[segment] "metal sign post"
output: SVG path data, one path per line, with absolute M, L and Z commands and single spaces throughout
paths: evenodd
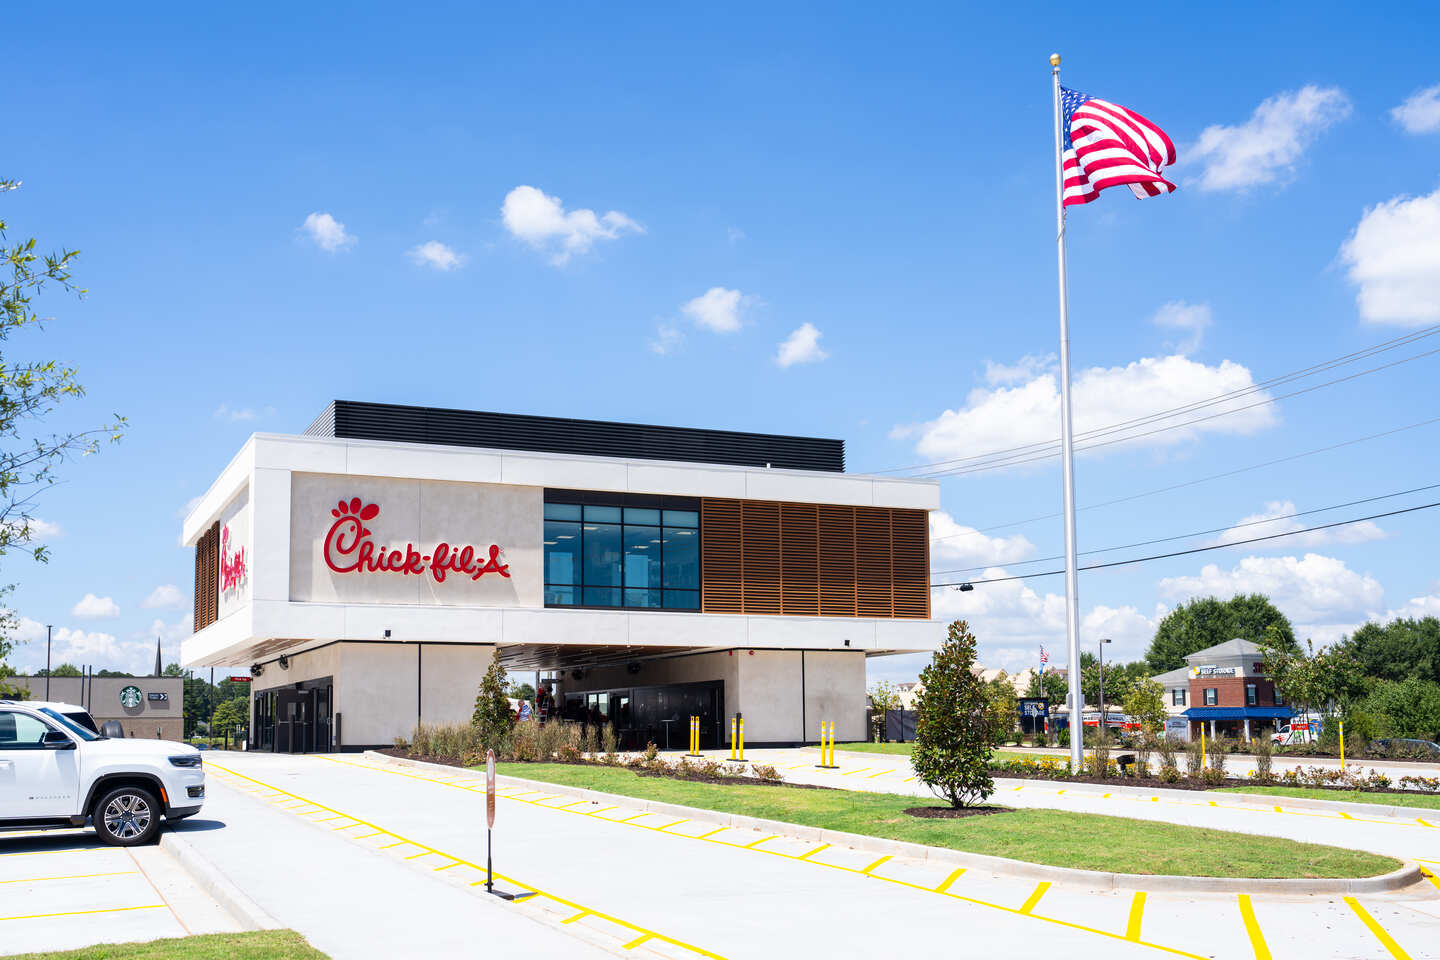
M 486 887 L 487 893 L 493 894 L 492 843 L 493 828 L 495 817 L 496 800 L 495 759 L 493 749 L 487 749 L 486 760 L 486 804 L 487 826 L 487 870 Z

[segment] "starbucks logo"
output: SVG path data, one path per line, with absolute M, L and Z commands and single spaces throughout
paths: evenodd
M 140 705 L 142 701 L 142 691 L 136 686 L 132 685 L 128 685 L 120 690 L 120 701 L 123 707 L 130 709 L 134 709 Z

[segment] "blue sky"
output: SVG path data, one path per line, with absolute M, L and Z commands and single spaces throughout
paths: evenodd
M 71 465 L 36 505 L 55 559 L 43 568 L 14 553 L 5 560 L 26 644 L 10 660 L 21 668 L 43 662 L 43 623 L 63 631 L 59 654 L 101 666 L 144 667 L 158 632 L 172 660 L 187 629 L 192 554 L 176 545 L 181 514 L 253 431 L 298 432 L 334 397 L 845 437 L 851 470 L 891 469 L 1048 439 L 1056 332 L 1049 52 L 1062 51 L 1066 85 L 1138 109 L 1167 130 L 1180 148 L 1176 195 L 1141 202 L 1113 189 L 1069 219 L 1073 357 L 1080 424 L 1104 425 L 1236 389 L 1440 322 L 1440 74 L 1431 49 L 1440 17 L 1430 4 L 1392 5 L 1383 13 L 1315 3 L 1297 12 L 1212 3 L 1193 21 L 1174 10 L 1104 22 L 1059 5 L 1018 14 L 999 8 L 733 5 L 724 12 L 570 5 L 478 12 L 473 5 L 352 5 L 343 20 L 299 6 L 253 3 L 240 16 L 183 8 L 60 16 L 34 7 L 9 13 L 8 127 L 0 173 L 25 185 L 0 199 L 12 236 L 79 248 L 85 300 L 47 296 L 48 329 L 7 343 L 5 358 L 57 357 L 78 367 L 90 394 L 53 418 L 57 428 L 91 427 L 116 411 L 131 419 L 123 444 Z M 1196 593 L 1265 589 L 1319 642 L 1373 615 L 1440 609 L 1434 510 L 1333 536 L 1221 550 L 1082 576 L 1086 639 L 1108 633 L 1120 657 L 1138 656 L 1162 610 Z M 1433 385 L 1440 354 L 1276 403 L 1079 457 L 1077 490 L 1081 505 L 1170 485 L 1440 416 Z M 1175 535 L 1437 483 L 1439 424 L 1081 515 L 1082 550 Z M 1057 461 L 946 478 L 938 569 L 1047 570 L 1015 563 L 1061 552 L 1058 520 L 965 534 L 1059 509 Z M 1014 668 L 1032 663 L 1041 642 L 1063 663 L 1062 579 L 1053 576 L 936 594 L 936 613 L 970 616 L 987 663 Z M 919 668 L 911 658 L 871 662 L 871 675 L 902 679 Z M 1434 349 L 1430 338 L 1331 376 Z M 1370 512 L 1440 499 L 1432 493 L 1378 502 Z

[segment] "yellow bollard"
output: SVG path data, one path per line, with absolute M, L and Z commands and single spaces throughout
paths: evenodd
M 1343 720 L 1339 720 L 1339 734 L 1340 756 L 1341 770 L 1343 775 L 1346 768 L 1345 758 L 1344 735 L 1344 729 Z
M 738 721 L 736 717 L 732 716 L 730 728 L 730 741 L 731 745 L 730 760 L 735 760 L 738 741 L 738 734 L 737 729 Z
M 821 721 L 821 737 L 820 750 L 821 754 L 819 768 L 826 769 L 835 769 L 833 753 L 835 737 L 833 721 Z
M 739 754 L 737 759 L 741 762 L 744 762 L 744 722 L 742 717 L 738 720 L 739 742 Z
M 1206 729 L 1203 721 L 1202 720 L 1201 735 L 1202 755 L 1201 770 L 1203 771 L 1207 765 L 1206 740 Z

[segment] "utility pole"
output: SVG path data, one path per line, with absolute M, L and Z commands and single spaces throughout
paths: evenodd
M 51 642 L 53 626 L 47 624 L 47 648 L 46 671 L 46 691 L 45 700 L 50 701 L 50 675 L 52 670 L 51 657 Z

